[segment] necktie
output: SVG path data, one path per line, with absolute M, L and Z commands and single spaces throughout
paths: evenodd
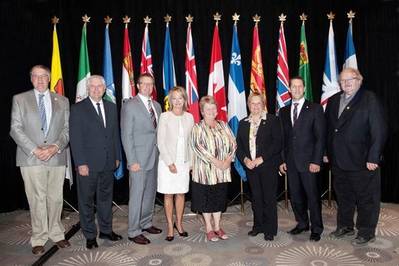
M 100 106 L 100 103 L 96 103 L 97 107 L 97 111 L 103 126 L 105 127 L 105 125 L 102 113 Z
M 150 115 L 154 128 L 158 127 L 157 126 L 157 123 L 155 115 L 154 109 L 152 108 L 151 99 L 148 99 L 148 108 Z
M 294 103 L 293 118 L 293 126 L 294 126 L 298 118 L 298 104 L 300 103 Z
M 44 94 L 39 94 L 39 111 L 41 123 L 42 132 L 43 131 L 46 136 L 47 134 L 47 124 L 46 111 L 44 103 Z

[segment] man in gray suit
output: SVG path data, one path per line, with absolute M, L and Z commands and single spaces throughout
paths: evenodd
M 151 94 L 154 87 L 154 78 L 149 74 L 142 74 L 138 79 L 137 87 L 139 91 L 138 95 L 126 102 L 121 109 L 121 129 L 122 143 L 125 151 L 129 173 L 129 192 L 130 196 L 129 201 L 128 239 L 138 244 L 149 244 L 151 241 L 142 234 L 143 231 L 153 234 L 158 234 L 163 231 L 157 228 L 152 225 L 152 221 L 155 199 L 157 184 L 157 178 L 156 174 L 158 161 L 157 136 L 157 120 L 161 113 L 161 106 L 155 101 L 151 100 Z
M 30 209 L 32 229 L 31 243 L 33 255 L 42 255 L 45 251 L 44 246 L 49 238 L 60 248 L 70 247 L 70 243 L 66 240 L 64 234 L 65 230 L 61 222 L 61 215 L 63 203 L 63 186 L 66 168 L 66 148 L 69 141 L 69 103 L 67 98 L 50 92 L 48 88 L 50 77 L 50 70 L 42 65 L 36 65 L 31 69 L 30 76 L 34 89 L 15 95 L 13 99 L 11 118 L 11 129 L 10 134 L 17 145 L 16 163 L 20 168 Z

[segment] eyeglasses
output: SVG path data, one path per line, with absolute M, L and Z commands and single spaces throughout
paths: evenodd
M 342 83 L 346 83 L 350 82 L 354 80 L 357 80 L 357 78 L 350 78 L 348 79 L 341 79 L 340 82 Z

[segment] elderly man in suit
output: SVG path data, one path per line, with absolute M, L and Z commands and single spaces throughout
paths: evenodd
M 70 118 L 70 139 L 73 157 L 77 171 L 77 189 L 80 220 L 83 233 L 86 239 L 86 247 L 90 249 L 98 247 L 96 239 L 97 235 L 97 228 L 95 223 L 94 208 L 94 197 L 96 197 L 96 203 L 97 219 L 100 231 L 99 238 L 114 241 L 122 240 L 122 237 L 112 231 L 112 210 L 113 188 L 113 171 L 119 166 L 120 143 L 119 128 L 116 105 L 108 101 L 102 99 L 105 92 L 106 86 L 104 78 L 98 75 L 94 75 L 89 77 L 87 81 L 88 97 L 82 101 L 72 106 Z
M 321 204 L 318 179 L 317 174 L 320 170 L 325 147 L 326 129 L 326 124 L 322 106 L 320 104 L 312 103 L 304 99 L 305 84 L 303 78 L 299 76 L 290 79 L 290 86 L 289 90 L 292 97 L 292 104 L 281 109 L 280 112 L 280 120 L 282 125 L 284 138 L 284 146 L 282 156 L 283 162 L 280 166 L 280 172 L 284 173 L 288 172 L 288 181 L 292 207 L 297 223 L 296 227 L 289 231 L 290 234 L 296 235 L 309 230 L 309 221 L 311 225 L 311 230 L 310 241 L 319 241 L 323 229 L 323 225 L 321 211 Z M 309 219 L 308 210 L 310 214 L 310 219 Z
M 70 246 L 64 235 L 64 228 L 61 221 L 61 215 L 63 203 L 63 189 L 66 167 L 66 149 L 69 139 L 69 103 L 67 98 L 50 92 L 48 88 L 50 77 L 50 70 L 42 65 L 36 65 L 31 69 L 30 76 L 34 88 L 26 92 L 13 96 L 10 134 L 17 145 L 16 163 L 20 168 L 30 209 L 32 229 L 31 243 L 32 247 L 32 254 L 41 255 L 45 252 L 44 246 L 49 239 L 56 243 L 58 247 L 63 248 Z
M 145 231 L 152 234 L 158 234 L 163 231 L 153 226 L 152 221 L 157 185 L 157 176 L 156 176 L 158 160 L 157 137 L 157 129 L 158 119 L 161 113 L 161 108 L 159 104 L 151 99 L 151 94 L 154 87 L 154 78 L 149 74 L 142 74 L 138 79 L 138 88 L 139 92 L 137 96 L 124 103 L 121 112 L 121 129 L 122 143 L 125 151 L 129 173 L 129 196 L 128 239 L 138 244 L 149 244 L 150 240 L 141 233 Z
M 334 180 L 333 184 L 337 199 L 338 208 L 337 217 L 337 229 L 330 234 L 337 238 L 354 235 L 354 213 L 357 208 L 356 227 L 358 231 L 356 238 L 351 241 L 353 246 L 362 246 L 375 240 L 375 231 L 379 216 L 381 180 L 379 168 L 387 132 L 387 128 L 382 107 L 374 93 L 361 87 L 363 78 L 358 69 L 346 68 L 340 74 L 340 83 L 342 91 L 329 99 L 326 111 L 328 130 L 328 142 L 327 149 L 328 159 L 331 164 Z

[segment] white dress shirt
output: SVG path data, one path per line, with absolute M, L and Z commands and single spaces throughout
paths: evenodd
M 106 127 L 105 111 L 104 106 L 102 98 L 98 103 L 100 103 L 100 108 L 101 110 L 104 123 L 104 127 Z M 95 102 L 90 96 L 89 98 L 93 105 L 98 115 L 97 102 Z
M 293 126 L 294 124 L 294 117 L 293 119 L 294 115 L 293 114 L 295 106 L 295 105 L 293 104 L 298 103 L 297 110 L 297 118 L 299 117 L 301 110 L 305 101 L 305 99 L 303 96 L 301 99 L 296 101 L 292 101 L 291 108 L 291 121 Z
M 40 94 L 44 94 L 44 96 L 43 100 L 45 108 L 46 116 L 47 131 L 48 131 L 50 127 L 50 123 L 52 114 L 52 110 L 51 99 L 50 93 L 48 89 L 44 92 L 42 93 L 40 92 L 36 89 L 34 89 L 34 91 L 37 102 L 38 108 L 39 106 L 39 96 Z

